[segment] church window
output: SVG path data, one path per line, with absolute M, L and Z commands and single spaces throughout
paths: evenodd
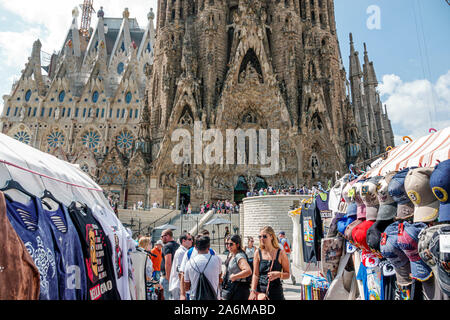
M 8 107 L 7 111 L 6 116 L 9 116 L 11 109 L 11 107 Z
M 122 112 L 122 117 L 121 115 L 122 120 L 124 117 L 125 119 L 126 109 L 123 109 Z
M 133 135 L 128 131 L 124 131 L 120 133 L 120 134 L 117 138 L 117 144 L 119 148 L 124 149 L 128 149 L 132 147 L 134 139 Z
M 82 137 L 82 144 L 90 149 L 93 149 L 95 153 L 100 142 L 100 138 L 99 134 L 95 131 L 91 129 L 91 130 L 85 133 Z
M 121 176 L 116 176 L 113 181 L 113 184 L 119 185 L 123 184 L 123 180 Z
M 18 107 L 16 107 L 14 113 L 14 117 L 16 117 L 18 112 Z
M 111 107 L 109 110 L 109 118 L 112 118 L 112 111 L 113 111 Z
M 81 167 L 81 170 L 87 174 L 89 174 L 89 166 L 87 164 L 83 164 Z
M 119 173 L 119 171 L 116 165 L 113 164 L 109 166 L 107 170 L 107 173 L 111 174 L 115 174 Z
M 117 111 L 116 118 L 120 118 L 120 109 L 117 109 Z
M 88 113 L 88 118 L 91 117 L 92 108 L 89 108 Z
M 28 145 L 30 143 L 31 139 L 30 135 L 27 132 L 23 131 L 19 131 L 14 135 L 14 139 L 18 140 L 20 142 L 24 143 Z
M 109 175 L 105 175 L 101 178 L 100 183 L 101 185 L 105 185 L 110 184 L 112 183 L 112 179 Z
M 153 51 L 151 49 L 150 42 L 148 42 L 147 45 L 147 51 L 149 52 Z
M 68 108 L 67 117 L 70 117 L 71 115 L 71 108 Z
M 75 118 L 77 118 L 79 114 L 79 108 L 76 108 L 75 111 Z
M 32 92 L 31 90 L 28 90 L 25 95 L 25 101 L 28 102 L 30 100 Z
M 133 110 L 131 109 L 129 109 L 129 118 L 132 119 L 133 117 Z
M 96 118 L 99 118 L 99 114 L 100 110 L 98 107 L 96 110 Z
M 27 116 L 30 117 L 32 108 L 30 107 L 29 106 Z
M 65 97 L 65 91 L 63 91 L 65 90 L 61 91 L 58 97 L 59 102 L 62 103 L 64 101 Z
M 66 108 L 63 108 L 62 111 L 61 117 L 64 117 L 65 116 Z
M 139 115 L 139 109 L 136 109 L 135 112 L 135 118 L 137 119 Z
M 86 116 L 86 112 L 87 110 L 85 107 L 83 110 L 83 118 L 87 117 Z
M 105 116 L 105 109 L 103 108 L 101 113 L 101 117 L 104 118 Z
M 45 111 L 45 107 L 42 107 L 40 117 L 44 117 Z
M 132 99 L 132 94 L 131 92 L 127 92 L 125 99 L 127 104 L 131 104 L 130 103 Z
M 33 111 L 33 117 L 35 117 L 37 112 L 37 107 L 35 107 Z
M 121 45 L 121 50 L 124 51 L 125 51 L 125 46 L 123 41 Z
M 48 135 L 47 140 L 48 144 L 51 148 L 55 148 L 61 145 L 61 147 L 64 143 L 65 137 L 63 133 L 59 131 L 55 130 L 55 131 Z
M 95 91 L 92 96 L 92 101 L 93 103 L 97 103 L 99 96 L 99 95 L 98 91 Z
M 51 117 L 52 115 L 53 108 L 50 108 L 49 110 L 48 117 Z
M 124 63 L 122 62 L 120 62 L 117 67 L 117 72 L 120 76 L 123 72 L 124 70 Z

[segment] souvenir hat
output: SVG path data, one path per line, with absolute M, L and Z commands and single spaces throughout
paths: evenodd
M 383 178 L 378 182 L 377 189 L 377 195 L 380 206 L 378 211 L 377 220 L 391 220 L 396 216 L 397 212 L 397 204 L 389 194 L 388 189 L 389 184 L 396 172 L 390 172 Z
M 344 213 L 336 212 L 334 217 L 332 220 L 328 231 L 327 238 L 334 237 L 336 237 L 338 232 L 338 224 L 337 226 L 338 221 L 344 217 Z
M 343 236 L 345 233 L 345 231 L 348 226 L 349 225 L 354 221 L 356 220 L 356 216 L 348 216 L 346 215 L 340 219 L 337 223 L 337 226 L 338 232 L 342 234 Z
M 410 262 L 412 276 L 411 277 L 420 281 L 425 281 L 429 279 L 432 275 L 432 271 L 430 267 L 421 259 L 418 252 L 418 248 L 419 236 L 420 232 L 428 226 L 424 223 L 417 223 L 411 224 L 405 221 L 398 224 L 398 229 L 397 244 L 399 248 L 403 251 L 408 258 Z
M 366 268 L 371 268 L 375 267 L 379 265 L 380 261 L 379 257 L 375 254 L 367 250 L 364 250 L 363 248 L 361 255 L 361 260 L 363 264 Z
M 363 222 L 362 220 L 358 219 L 355 220 L 347 226 L 344 232 L 344 235 L 345 239 L 352 241 L 354 241 L 354 239 L 352 237 L 352 230 L 357 226 Z
M 450 191 L 450 159 L 438 164 L 431 175 L 430 180 L 430 186 L 435 197 L 440 201 L 439 212 L 439 222 L 446 222 L 450 221 L 450 201 L 449 197 Z
M 450 254 L 449 250 L 450 244 L 449 245 L 450 231 L 450 224 L 439 225 L 440 228 L 434 233 L 430 242 L 429 249 L 436 263 L 437 269 L 437 274 L 436 274 L 440 288 L 446 295 L 450 296 Z
M 377 193 L 376 191 L 378 182 L 382 177 L 377 176 L 369 179 L 362 184 L 360 195 L 366 207 L 366 219 L 376 221 L 379 206 L 379 202 L 377 197 Z
M 431 243 L 434 233 L 438 231 L 443 225 L 438 225 L 425 228 L 419 233 L 418 252 L 421 259 L 433 270 L 435 274 L 437 274 L 436 269 L 436 261 L 433 256 L 429 248 L 431 247 Z
M 396 273 L 397 283 L 402 286 L 407 286 L 411 284 L 410 273 L 411 273 L 410 262 L 408 258 L 404 253 L 397 245 L 397 240 L 398 226 L 399 222 L 395 222 L 388 226 L 385 231 L 381 236 L 380 245 L 380 249 L 382 256 L 388 260 L 394 267 Z
M 382 270 L 384 276 L 388 277 L 390 276 L 394 276 L 395 274 L 395 269 L 393 265 L 389 262 L 387 260 L 383 259 L 380 263 L 379 265 Z
M 360 194 L 362 185 L 363 185 L 363 181 L 359 181 L 354 185 L 355 191 L 355 201 L 357 205 L 357 219 L 365 219 L 366 217 L 366 207 L 364 203 L 361 198 Z
M 409 198 L 405 190 L 404 186 L 404 182 L 407 174 L 410 168 L 405 168 L 394 175 L 389 183 L 388 190 L 389 194 L 392 198 L 397 204 L 397 218 L 404 219 L 408 217 L 413 215 L 414 211 L 414 205 Z
M 364 250 L 371 251 L 367 243 L 367 232 L 369 228 L 373 225 L 375 221 L 367 220 L 355 227 L 352 232 L 352 237 L 354 241 L 357 245 L 360 248 Z
M 433 171 L 433 168 L 417 168 L 409 171 L 405 179 L 405 189 L 408 196 L 415 206 L 414 213 L 414 222 L 430 222 L 434 221 L 438 218 L 439 202 L 434 195 L 430 187 L 430 177 Z
M 380 251 L 380 244 L 381 234 L 385 231 L 386 227 L 394 222 L 393 218 L 390 220 L 377 220 L 367 231 L 367 244 L 369 247 L 371 249 L 378 252 Z

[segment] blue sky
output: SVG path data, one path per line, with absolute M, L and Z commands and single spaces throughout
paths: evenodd
M 356 49 L 363 59 L 363 41 L 367 44 L 369 57 L 374 63 L 379 83 L 379 90 L 382 100 L 386 104 L 393 126 L 396 142 L 400 144 L 402 136 L 407 135 L 416 138 L 427 134 L 430 127 L 441 129 L 450 125 L 450 35 L 450 6 L 443 0 L 335 0 L 336 20 L 341 50 L 345 67 L 348 73 L 349 51 L 349 33 L 352 31 Z M 48 53 L 59 51 L 66 33 L 71 23 L 71 10 L 83 0 L 0 0 L 0 73 L 2 77 L 0 84 L 0 95 L 9 94 L 13 81 L 18 79 L 30 53 L 34 40 L 39 38 L 43 45 L 42 50 Z M 151 6 L 156 11 L 156 0 L 94 0 L 94 8 L 104 7 L 106 16 L 120 17 L 125 7 L 129 8 L 132 17 L 136 17 L 142 28 L 147 24 L 146 16 Z M 369 29 L 367 22 L 377 22 L 375 17 L 379 17 L 379 24 L 376 29 Z M 378 10 L 380 15 L 374 15 L 374 11 L 367 12 L 368 8 Z M 3 99 L 0 99 L 0 111 L 3 107 Z M 97 23 L 95 15 L 91 24 Z

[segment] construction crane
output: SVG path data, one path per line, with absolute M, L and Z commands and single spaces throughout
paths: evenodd
M 89 31 L 91 22 L 92 14 L 95 11 L 93 7 L 93 0 L 84 0 L 84 4 L 80 4 L 80 8 L 82 9 L 82 13 L 81 26 L 80 31 L 83 36 L 88 37 L 89 35 Z

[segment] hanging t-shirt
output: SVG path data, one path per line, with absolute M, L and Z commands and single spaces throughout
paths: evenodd
M 53 240 L 51 233 L 51 228 L 45 219 L 42 218 L 43 211 L 40 199 L 33 196 L 27 204 L 13 201 L 11 197 L 5 194 L 7 210 L 7 214 L 10 221 L 15 230 L 24 243 L 28 251 L 40 273 L 40 291 L 39 300 L 59 300 L 58 277 L 58 271 Z
M 316 196 L 316 205 L 318 210 L 319 210 L 322 223 L 322 231 L 324 235 L 328 234 L 333 216 L 332 211 L 330 210 L 328 205 L 329 197 L 328 193 L 321 193 Z
M 128 244 L 128 240 L 131 238 L 123 225 L 115 215 L 115 214 L 106 208 L 95 204 L 92 209 L 93 215 L 100 223 L 112 246 L 112 260 L 114 267 L 114 273 L 116 280 L 117 288 L 120 294 L 122 300 L 131 300 L 129 281 L 129 267 Z
M 150 258 L 148 253 L 142 248 L 138 247 L 133 250 L 130 255 L 132 260 L 134 272 L 136 291 L 136 300 L 147 300 L 147 293 L 146 288 L 151 278 L 153 270 L 153 266 Z
M 39 299 L 40 274 L 26 247 L 11 224 L 7 216 L 6 204 L 4 194 L 0 191 L 0 283 L 0 300 L 35 300 Z
M 114 266 L 112 262 L 112 246 L 101 225 L 94 217 L 92 212 L 85 204 L 79 209 L 74 202 L 68 208 L 69 214 L 76 228 L 82 245 L 85 264 L 87 277 L 88 300 L 120 300 L 120 297 L 114 275 Z
M 61 206 L 55 211 L 48 211 L 44 209 L 42 217 L 45 219 L 51 228 L 55 246 L 55 254 L 58 270 L 59 296 L 60 300 L 87 300 L 86 274 L 82 249 L 79 237 L 76 229 L 68 214 L 66 207 Z
M 363 263 L 361 262 L 359 270 L 356 279 L 363 281 L 364 294 L 365 300 L 384 300 L 384 290 L 383 277 L 380 267 L 365 267 Z
M 302 213 L 300 218 L 301 222 L 303 252 L 305 262 L 316 262 L 321 260 L 320 255 L 320 244 L 323 237 L 322 224 L 321 225 L 320 213 L 316 206 L 315 202 L 314 200 L 311 204 L 305 203 L 302 209 Z

